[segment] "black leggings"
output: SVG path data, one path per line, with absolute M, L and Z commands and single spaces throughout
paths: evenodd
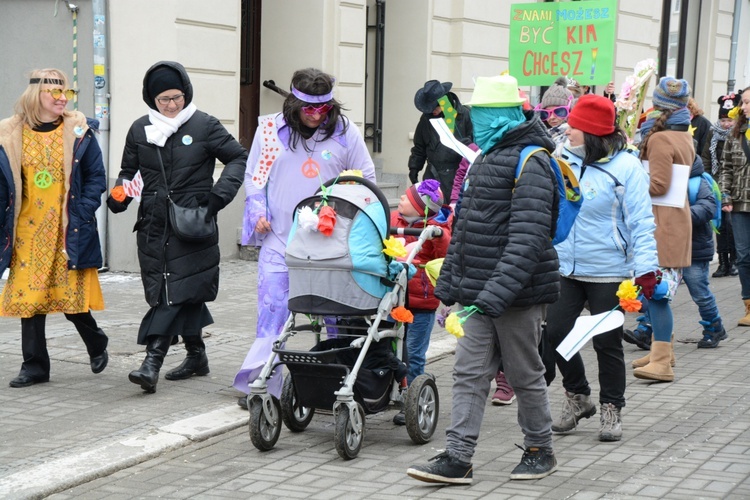
M 620 283 L 601 283 L 587 282 L 561 277 L 561 293 L 558 301 L 548 306 L 546 319 L 548 336 L 551 346 L 554 350 L 572 329 L 587 300 L 592 315 L 610 311 L 619 304 L 619 298 L 615 295 Z M 622 326 L 614 330 L 594 336 L 592 342 L 597 355 L 601 404 L 611 403 L 620 408 L 625 406 L 624 392 L 626 383 L 625 376 L 626 372 L 622 342 L 623 334 Z M 590 395 L 591 391 L 586 376 L 582 356 L 577 352 L 568 362 L 556 352 L 556 363 L 563 377 L 563 385 L 568 393 Z

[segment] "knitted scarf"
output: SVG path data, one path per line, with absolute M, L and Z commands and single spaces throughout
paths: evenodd
M 717 121 L 711 126 L 712 135 L 709 148 L 711 161 L 711 173 L 714 177 L 718 174 L 719 168 L 719 160 L 717 157 L 717 146 L 719 142 L 725 142 L 731 130 L 732 129 L 724 129 L 721 125 L 719 121 Z
M 494 145 L 498 143 L 507 132 L 517 127 L 526 121 L 521 106 L 495 108 L 481 107 L 475 106 L 471 108 L 470 114 L 474 132 L 474 142 L 483 151 L 489 151 Z
M 151 124 L 144 127 L 148 143 L 154 144 L 159 147 L 163 147 L 167 139 L 173 134 L 186 122 L 190 119 L 197 109 L 194 103 L 191 103 L 178 113 L 176 117 L 170 118 L 153 109 L 149 109 L 149 120 Z
M 689 110 L 686 108 L 682 108 L 678 110 L 675 110 L 669 117 L 666 122 L 666 126 L 675 125 L 690 125 L 691 119 Z M 641 126 L 641 137 L 643 141 L 650 131 L 659 115 L 662 113 L 658 110 L 648 114 L 648 118 Z

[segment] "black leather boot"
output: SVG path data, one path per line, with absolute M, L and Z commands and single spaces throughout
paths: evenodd
M 155 393 L 160 369 L 170 345 L 171 337 L 167 336 L 149 336 L 146 352 L 146 357 L 138 370 L 130 372 L 129 379 L 132 383 L 140 385 L 142 389 L 148 393 Z
M 108 353 L 106 349 L 108 344 L 108 338 L 101 328 L 99 328 L 90 311 L 85 313 L 71 314 L 65 313 L 65 317 L 73 323 L 78 332 L 85 344 L 90 358 L 90 366 L 93 373 L 97 374 L 103 371 L 106 367 L 108 363 Z
M 729 255 L 725 253 L 719 253 L 719 265 L 716 271 L 712 275 L 712 277 L 716 278 L 728 276 L 729 272 Z
M 187 354 L 180 366 L 166 373 L 165 378 L 168 380 L 180 380 L 187 379 L 194 375 L 199 376 L 206 376 L 209 372 L 208 360 L 205 350 L 205 345 L 201 337 L 191 336 L 183 337 Z
M 23 363 L 18 376 L 9 382 L 9 386 L 15 388 L 27 387 L 39 383 L 49 382 L 50 372 L 50 360 L 46 344 L 45 327 L 47 315 L 39 314 L 28 318 L 21 318 L 21 323 Z

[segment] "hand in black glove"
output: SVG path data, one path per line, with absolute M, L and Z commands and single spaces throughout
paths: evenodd
M 211 193 L 198 193 L 195 197 L 195 199 L 199 207 L 207 206 L 209 202 L 210 194 Z
M 129 204 L 132 200 L 132 198 L 126 196 L 123 201 L 119 201 L 114 198 L 111 191 L 106 201 L 108 208 L 115 214 L 123 212 L 127 209 Z M 118 191 L 122 197 L 124 194 L 121 187 L 123 183 L 123 178 L 118 178 L 112 191 Z
M 208 222 L 215 217 L 219 210 L 221 210 L 224 206 L 223 199 L 214 193 L 210 193 L 208 196 L 207 207 L 207 211 L 205 221 Z
M 127 204 L 129 200 L 127 200 L 124 202 L 120 202 L 116 200 L 110 195 L 109 195 L 106 201 L 106 203 L 110 211 L 115 214 L 123 212 L 127 209 L 128 205 Z
M 417 170 L 413 169 L 409 170 L 409 178 L 412 184 L 416 184 L 419 182 L 418 177 L 418 175 L 419 171 Z

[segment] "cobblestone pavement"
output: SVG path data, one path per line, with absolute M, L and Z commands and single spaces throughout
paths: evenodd
M 256 262 L 230 261 L 223 263 L 219 298 L 210 307 L 216 323 L 204 329 L 212 374 L 174 383 L 162 378 L 155 394 L 145 394 L 127 379 L 127 373 L 140 365 L 144 348 L 135 344 L 136 331 L 146 308 L 138 275 L 105 272 L 101 276 L 107 309 L 94 315 L 110 337 L 110 364 L 102 374 L 92 375 L 85 350 L 73 327 L 60 315 L 49 316 L 47 336 L 52 363 L 51 382 L 17 390 L 7 386 L 21 365 L 19 320 L 0 317 L 0 498 L 244 498 L 361 498 L 384 499 L 425 498 L 750 498 L 750 367 L 750 330 L 735 326 L 743 312 L 737 277 L 711 280 L 730 336 L 716 349 L 696 349 L 700 333 L 697 310 L 683 286 L 674 302 L 677 364 L 675 383 L 650 384 L 629 376 L 623 417 L 624 439 L 616 443 L 597 442 L 598 417 L 582 421 L 575 433 L 554 437 L 559 470 L 542 481 L 509 482 L 509 472 L 520 461 L 522 436 L 516 421 L 516 406 L 488 407 L 474 460 L 474 483 L 469 486 L 440 487 L 419 482 L 404 475 L 407 466 L 424 463 L 444 447 L 444 429 L 449 421 L 453 338 L 440 328 L 434 332 L 427 371 L 436 375 L 441 403 L 439 425 L 431 443 L 414 445 L 404 429 L 392 425 L 393 410 L 367 417 L 366 436 L 358 459 L 343 461 L 334 448 L 332 415 L 318 414 L 304 433 L 292 433 L 284 428 L 274 449 L 263 453 L 254 448 L 248 435 L 247 414 L 236 405 L 237 392 L 229 385 L 253 338 L 257 306 L 255 302 Z M 563 390 L 558 376 L 549 391 L 554 415 L 560 413 Z M 181 344 L 171 349 L 164 370 L 178 365 L 185 353 Z M 583 350 L 590 377 L 595 373 L 595 354 L 589 345 Z M 626 344 L 626 362 L 644 354 L 634 346 Z M 598 392 L 598 381 L 590 379 L 594 396 Z M 628 315 L 627 324 L 633 326 L 635 315 Z

